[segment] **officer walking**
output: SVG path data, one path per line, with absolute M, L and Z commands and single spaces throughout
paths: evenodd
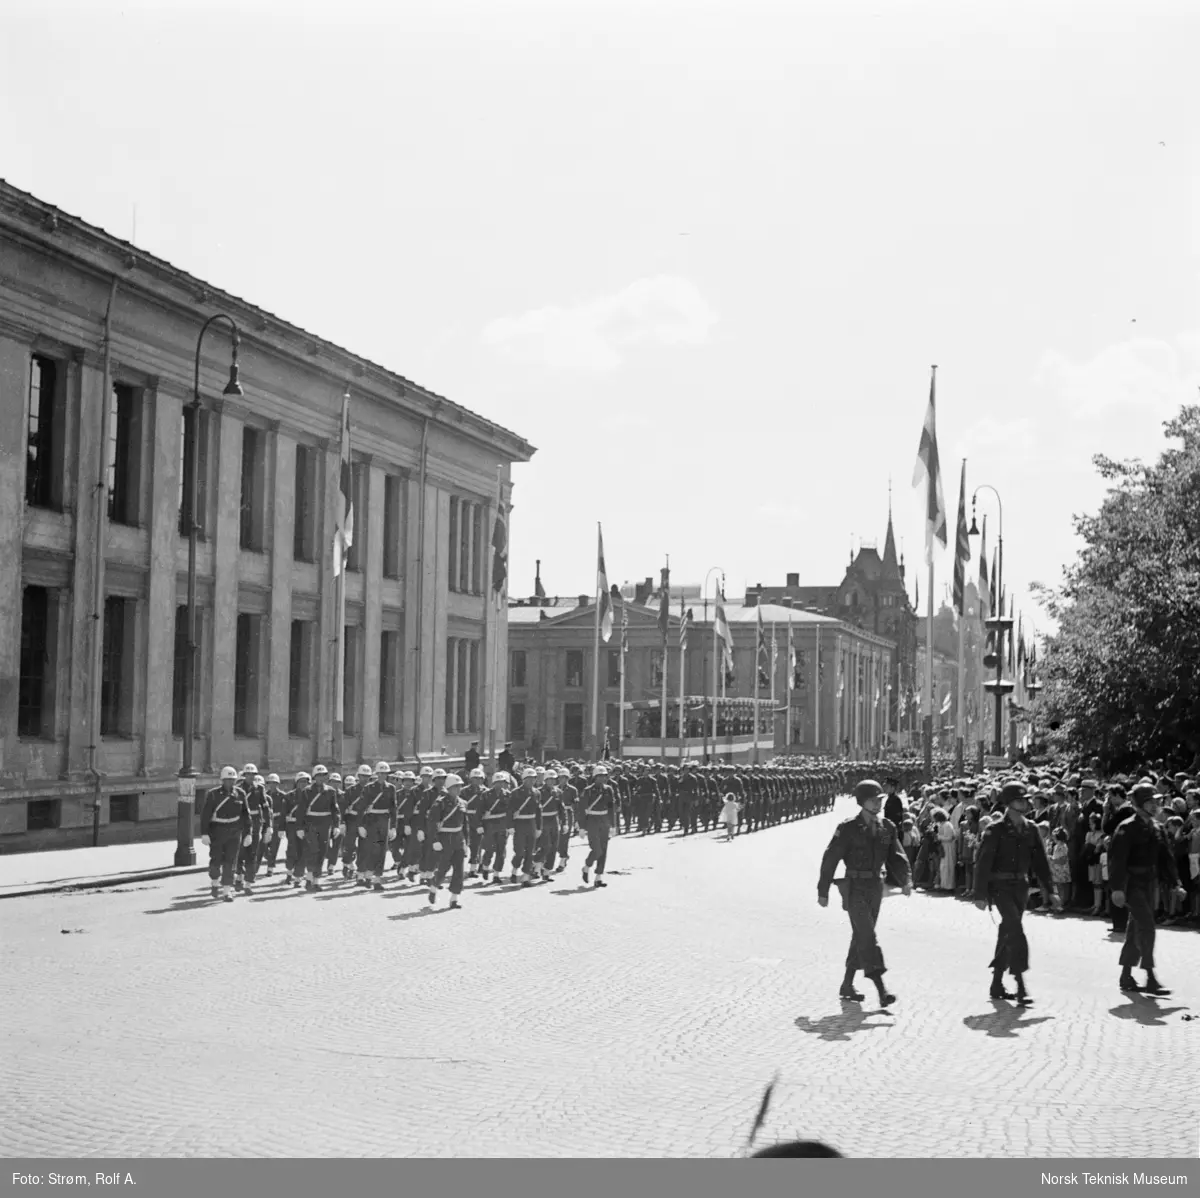
M 221 768 L 219 786 L 210 789 L 205 793 L 200 825 L 202 843 L 210 848 L 209 874 L 213 899 L 222 898 L 227 902 L 233 902 L 234 873 L 239 850 L 250 843 L 250 814 L 245 795 L 236 785 L 238 777 L 237 772 L 231 765 Z
M 313 782 L 297 812 L 297 834 L 305 844 L 305 889 L 309 892 L 320 891 L 319 877 L 331 843 L 335 842 L 339 828 L 339 810 L 337 793 L 332 786 L 327 785 L 328 769 L 321 764 L 313 769 Z
M 1155 934 L 1155 894 L 1160 882 L 1174 891 L 1179 900 L 1186 898 L 1186 891 L 1182 888 L 1174 858 L 1162 828 L 1154 821 L 1160 806 L 1159 794 L 1151 783 L 1141 782 L 1133 787 L 1129 797 L 1135 811 L 1120 823 L 1113 834 L 1108 855 L 1109 878 L 1114 906 L 1128 909 L 1128 923 L 1120 956 L 1121 972 L 1119 984 L 1121 990 L 1146 993 L 1158 997 L 1170 995 L 1156 977 L 1154 958 Z M 1135 966 L 1146 970 L 1146 985 L 1136 983 L 1131 971 Z
M 1049 865 L 1040 833 L 1025 817 L 1029 804 L 1024 784 L 1009 781 L 1001 789 L 999 802 L 1005 814 L 986 825 L 982 833 L 975 869 L 975 906 L 981 910 L 995 905 L 1001 920 L 991 967 L 994 972 L 989 996 L 994 999 L 1015 999 L 1019 1005 L 1028 1006 L 1032 1001 L 1025 988 L 1024 976 L 1029 966 L 1028 942 L 1023 927 L 1023 917 L 1029 894 L 1029 872 L 1034 872 L 1045 895 L 1049 895 L 1055 911 L 1061 906 L 1052 884 Z M 1004 989 L 1002 976 L 1006 970 L 1013 974 L 1017 987 L 1015 996 Z
M 519 881 L 526 886 L 532 885 L 535 868 L 534 862 L 537 836 L 541 826 L 541 810 L 539 796 L 535 788 L 538 773 L 533 769 L 528 768 L 523 771 L 521 787 L 512 797 L 510 808 L 510 818 L 513 828 L 513 854 L 511 882 Z
M 854 794 L 860 808 L 859 814 L 839 824 L 823 856 L 818 884 L 818 902 L 823 908 L 828 905 L 830 887 L 838 862 L 845 861 L 845 877 L 841 883 L 844 904 L 850 919 L 852 934 L 840 995 L 843 999 L 859 1002 L 865 997 L 853 987 L 855 975 L 860 968 L 875 985 L 881 1006 L 886 1007 L 896 1001 L 896 996 L 888 991 L 883 980 L 886 967 L 875 930 L 882 900 L 885 870 L 890 880 L 900 883 L 906 896 L 911 894 L 911 870 L 894 825 L 880 814 L 883 799 L 882 788 L 874 780 L 864 780 L 856 786 Z
M 617 795 L 608 782 L 608 771 L 606 765 L 598 764 L 593 768 L 593 781 L 585 790 L 583 796 L 583 808 L 589 845 L 589 852 L 582 870 L 582 877 L 585 884 L 589 882 L 590 868 L 595 867 L 594 887 L 603 888 L 607 885 L 603 880 L 607 857 L 610 830 L 617 816 Z
M 387 763 L 381 762 L 376 765 L 375 779 L 362 786 L 354 812 L 357 824 L 356 834 L 345 836 L 348 841 L 352 839 L 357 843 L 357 884 L 365 888 L 370 887 L 378 892 L 383 890 L 382 876 L 388 845 L 396 836 L 397 792 L 388 780 L 389 768 Z
M 433 802 L 428 813 L 427 841 L 431 850 L 432 871 L 428 892 L 428 900 L 431 905 L 435 904 L 448 870 L 450 871 L 450 908 L 459 908 L 464 881 L 465 834 L 467 815 L 460 797 L 462 778 L 456 774 L 450 774 L 445 777 L 444 789 Z
M 480 876 L 483 883 L 488 884 L 490 874 L 495 875 L 491 878 L 492 884 L 501 884 L 506 855 L 508 836 L 509 791 L 513 781 L 505 771 L 498 771 L 493 775 L 491 788 L 487 791 L 481 804 L 482 845 L 480 863 Z

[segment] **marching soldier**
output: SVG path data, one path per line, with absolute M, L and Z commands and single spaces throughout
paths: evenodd
M 396 836 L 397 793 L 388 780 L 390 766 L 385 762 L 379 762 L 376 767 L 374 780 L 360 787 L 353 813 L 357 826 L 355 836 L 345 836 L 358 842 L 357 885 L 383 891 L 382 876 L 388 845 Z
M 537 864 L 538 876 L 547 881 L 556 870 L 556 865 L 561 843 L 561 829 L 567 817 L 567 809 L 562 793 L 557 784 L 558 775 L 556 770 L 550 769 L 547 773 L 547 784 L 542 793 L 541 806 L 541 854 Z
M 508 835 L 509 790 L 513 781 L 505 771 L 497 771 L 493 776 L 491 789 L 486 792 L 481 804 L 482 847 L 480 863 L 480 873 L 483 884 L 487 884 L 492 873 L 492 884 L 500 884 L 506 856 Z
M 485 796 L 484 781 L 485 775 L 481 766 L 475 765 L 469 772 L 467 785 L 461 796 L 467 816 L 467 839 L 469 852 L 468 863 L 468 878 L 477 878 L 483 839 L 482 808 Z
M 911 895 L 911 875 L 908 859 L 900 845 L 896 827 L 880 815 L 883 789 L 874 780 L 864 780 L 855 787 L 855 798 L 860 808 L 859 814 L 839 824 L 823 856 L 818 884 L 818 903 L 826 908 L 835 869 L 840 861 L 845 861 L 845 875 L 839 886 L 851 924 L 852 936 L 839 997 L 860 1003 L 865 997 L 853 987 L 855 975 L 860 968 L 875 985 L 881 1006 L 886 1007 L 896 1001 L 896 996 L 888 991 L 882 978 L 887 968 L 875 932 L 883 893 L 884 873 L 902 886 L 904 895 Z
M 684 836 L 697 832 L 696 815 L 696 805 L 699 798 L 699 790 L 697 778 L 690 762 L 685 762 L 678 780 L 679 812 L 681 829 Z
M 1024 976 L 1029 966 L 1029 949 L 1023 926 L 1023 917 L 1029 894 L 1029 873 L 1033 871 L 1056 911 L 1061 907 L 1053 888 L 1050 869 L 1041 837 L 1035 826 L 1024 818 L 1029 806 L 1024 784 L 1009 781 L 1001 789 L 999 802 L 1004 814 L 990 822 L 982 831 L 975 869 L 975 905 L 982 911 L 992 904 L 999 912 L 1001 921 L 991 966 L 993 973 L 990 995 L 994 1000 L 1015 998 L 1019 1005 L 1028 1006 L 1032 1001 L 1025 989 Z M 1006 970 L 1013 974 L 1018 988 L 1014 996 L 1003 988 L 1003 975 Z
M 325 783 L 329 774 L 326 766 L 318 765 L 313 769 L 313 780 L 297 813 L 297 834 L 305 844 L 305 888 L 309 893 L 321 890 L 318 879 L 331 844 L 344 829 L 339 829 L 339 814 L 337 791 Z
M 402 785 L 398 795 L 397 825 L 399 829 L 396 841 L 398 845 L 403 838 L 403 851 L 397 866 L 397 878 L 402 878 L 410 884 L 415 883 L 420 865 L 421 843 L 425 834 L 417 816 L 417 807 L 421 791 L 418 785 L 418 777 L 411 771 L 405 771 L 402 777 Z
M 299 810 L 306 798 L 308 790 L 312 782 L 312 776 L 306 771 L 300 771 L 295 776 L 295 788 L 285 795 L 283 805 L 284 817 L 282 827 L 287 833 L 288 840 L 285 858 L 285 883 L 292 887 L 298 887 L 303 864 L 303 838 L 299 834 Z
M 534 861 L 537 836 L 541 826 L 541 809 L 536 787 L 537 774 L 535 770 L 526 768 L 523 772 L 521 788 L 514 793 L 510 805 L 510 818 L 513 828 L 513 854 L 511 882 L 519 881 L 525 886 L 532 885 L 535 868 Z
M 555 873 L 561 873 L 565 869 L 569 856 L 570 839 L 576 829 L 578 795 L 564 771 L 560 771 L 560 778 L 564 784 L 560 788 L 560 795 L 562 806 L 557 851 L 559 861 Z
M 374 792 L 375 774 L 367 763 L 361 763 L 357 771 L 357 784 L 351 785 L 351 776 L 347 776 L 345 793 L 340 815 L 341 822 L 349 829 L 355 829 L 341 838 L 343 878 L 361 880 L 361 871 L 356 865 L 360 849 L 357 831 L 364 806 L 367 801 L 366 791 Z M 381 763 L 385 777 L 388 769 L 387 763 Z
M 617 816 L 617 797 L 607 778 L 607 767 L 599 763 L 593 770 L 593 780 L 583 793 L 583 808 L 589 845 L 589 852 L 583 867 L 582 876 L 584 883 L 588 884 L 591 867 L 595 867 L 594 887 L 602 888 L 607 885 L 603 879 L 606 864 L 610 830 Z
M 250 816 L 250 842 L 240 847 L 236 868 L 235 889 L 250 894 L 256 878 L 259 858 L 264 838 L 271 834 L 271 804 L 266 794 L 266 781 L 261 775 L 254 775 L 248 792 L 242 789 Z
M 219 786 L 210 789 L 205 793 L 200 826 L 202 843 L 210 849 L 209 873 L 213 899 L 222 898 L 227 902 L 233 902 L 234 871 L 239 849 L 250 843 L 250 815 L 245 794 L 237 785 L 238 775 L 232 766 L 221 768 Z
M 259 865 L 261 869 L 265 866 L 265 876 L 270 877 L 274 872 L 285 824 L 284 807 L 287 793 L 280 789 L 280 776 L 275 773 L 268 773 L 266 780 L 266 793 L 271 809 L 270 825 L 264 839 Z
M 430 846 L 432 869 L 428 895 L 429 904 L 435 904 L 448 869 L 450 873 L 450 908 L 458 908 L 463 889 L 465 840 L 467 815 L 460 797 L 462 778 L 455 773 L 445 776 L 444 788 L 430 806 L 428 818 L 427 842 Z
M 1129 797 L 1135 811 L 1116 826 L 1107 856 L 1113 904 L 1118 908 L 1127 907 L 1129 915 L 1120 957 L 1121 972 L 1119 984 L 1121 990 L 1146 993 L 1158 997 L 1170 995 L 1170 991 L 1161 985 L 1156 975 L 1154 958 L 1155 936 L 1155 894 L 1160 881 L 1181 899 L 1186 898 L 1186 892 L 1181 886 L 1175 861 L 1162 828 L 1154 821 L 1161 802 L 1157 789 L 1146 781 L 1133 786 Z M 1134 966 L 1146 970 L 1146 985 L 1136 983 L 1131 971 Z

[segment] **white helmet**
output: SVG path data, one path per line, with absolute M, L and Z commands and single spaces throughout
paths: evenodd
M 485 777 L 485 773 L 482 767 L 477 766 L 470 771 L 469 777 L 473 779 L 482 779 Z
M 280 776 L 276 773 L 269 773 L 266 778 L 266 783 L 269 784 L 273 783 L 278 785 L 281 781 Z
M 220 781 L 231 780 L 237 780 L 238 776 L 236 769 L 231 766 L 224 766 L 220 772 Z
M 248 763 L 243 766 L 242 774 L 247 774 L 254 775 L 258 773 L 257 766 L 251 763 Z
M 557 780 L 558 774 L 555 769 L 547 769 L 545 772 L 545 776 L 547 780 Z
M 463 780 L 457 773 L 452 773 L 446 776 L 444 784 L 446 788 L 463 785 Z
M 381 761 L 377 763 L 375 770 L 375 774 L 380 775 L 388 775 L 391 771 L 391 767 L 387 762 Z
M 328 775 L 328 777 L 330 782 L 341 782 L 342 780 L 340 773 L 332 773 Z
M 431 766 L 421 766 L 419 773 L 421 777 L 432 777 L 434 772 Z
M 446 770 L 439 768 L 432 771 L 432 778 L 447 778 Z
M 527 768 L 521 773 L 522 780 L 531 779 L 536 779 L 537 775 L 536 771 L 531 768 Z
M 358 767 L 357 774 L 361 777 L 372 777 L 372 769 L 368 764 L 364 763 Z
M 256 774 L 253 779 L 253 784 L 256 786 L 265 786 L 267 780 L 261 775 Z
M 295 776 L 294 782 L 298 784 L 302 782 L 306 782 L 311 781 L 311 775 L 305 771 L 300 771 Z
M 602 765 L 596 765 L 593 769 L 593 776 L 607 776 L 608 770 L 606 766 Z
M 314 768 L 312 772 L 313 779 L 323 777 L 328 775 L 328 770 L 326 766 L 322 764 L 318 764 Z

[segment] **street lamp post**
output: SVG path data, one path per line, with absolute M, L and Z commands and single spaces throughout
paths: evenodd
M 987 629 L 995 633 L 996 679 L 985 684 L 985 688 L 993 693 L 995 699 L 993 752 L 997 756 L 1003 755 L 1003 710 L 1003 696 L 1012 690 L 1012 683 L 1003 680 L 1004 652 L 1004 636 L 1011 628 L 1012 621 L 1006 618 L 1001 606 L 999 613 L 993 613 L 985 623 Z M 980 491 L 987 490 L 996 498 L 999 517 L 997 566 L 995 585 L 998 602 L 1002 599 L 1003 561 L 1003 515 L 1002 502 L 998 492 L 992 485 L 982 484 L 975 488 L 972 497 L 972 520 L 969 536 L 979 536 L 979 531 L 976 519 L 976 500 Z
M 240 397 L 244 394 L 238 379 L 238 353 L 240 338 L 236 323 L 227 315 L 219 313 L 210 317 L 201 328 L 196 346 L 193 400 L 189 403 L 190 418 L 185 425 L 186 494 L 185 503 L 188 543 L 187 608 L 187 649 L 184 661 L 184 729 L 181 767 L 178 775 L 177 844 L 174 861 L 175 866 L 194 866 L 196 859 L 193 837 L 197 772 L 193 765 L 196 713 L 195 690 L 195 668 L 197 652 L 197 530 L 196 511 L 199 500 L 198 471 L 198 439 L 201 402 L 200 383 L 200 362 L 203 339 L 210 326 L 219 321 L 228 322 L 232 332 L 232 353 L 229 380 L 223 391 L 224 396 Z

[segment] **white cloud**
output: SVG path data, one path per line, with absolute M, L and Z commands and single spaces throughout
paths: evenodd
M 639 279 L 620 291 L 569 307 L 550 306 L 491 321 L 483 330 L 482 341 L 518 362 L 543 366 L 553 370 L 603 372 L 619 367 L 628 348 L 640 344 L 678 345 L 703 343 L 718 318 L 694 284 L 685 279 L 668 275 Z

